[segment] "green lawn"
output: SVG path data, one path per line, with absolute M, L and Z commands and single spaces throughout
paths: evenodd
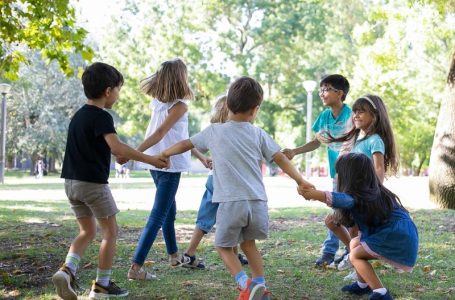
M 50 279 L 64 259 L 70 242 L 77 232 L 77 227 L 66 200 L 55 201 L 21 201 L 19 205 L 16 201 L 0 200 L 0 298 L 5 299 L 57 299 Z M 329 269 L 321 270 L 312 266 L 318 256 L 321 243 L 326 235 L 322 219 L 329 210 L 320 208 L 295 208 L 289 209 L 270 210 L 270 238 L 258 244 L 265 261 L 267 283 L 274 299 L 364 299 L 368 298 L 342 295 L 339 290 L 348 271 L 340 272 Z M 200 248 L 199 255 L 204 258 L 208 268 L 203 271 L 169 267 L 163 241 L 159 237 L 149 255 L 150 262 L 147 268 L 157 273 L 160 280 L 148 282 L 130 282 L 126 280 L 126 274 L 138 237 L 149 211 L 129 210 L 119 213 L 118 218 L 121 227 L 113 279 L 121 286 L 127 287 L 131 293 L 128 299 L 236 299 L 237 293 L 234 283 L 225 269 L 212 245 L 213 234 L 209 235 Z M 396 299 L 455 299 L 455 261 L 452 256 L 455 249 L 455 210 L 417 210 L 412 213 L 420 233 L 420 248 L 418 261 L 413 273 L 398 273 L 388 265 L 378 264 L 376 269 L 384 283 L 392 292 Z M 78 274 L 83 291 L 83 295 L 87 296 L 91 281 L 96 274 L 98 239 L 87 251 L 81 263 L 81 268 Z M 179 212 L 176 224 L 180 250 L 184 249 L 190 237 L 196 216 L 196 211 Z

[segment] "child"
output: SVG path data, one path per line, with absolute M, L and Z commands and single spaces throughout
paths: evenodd
M 82 82 L 85 94 L 88 99 L 86 104 L 76 112 L 69 125 L 68 136 L 61 177 L 65 179 L 65 190 L 79 225 L 79 234 L 72 243 L 65 260 L 65 264 L 54 274 L 52 279 L 59 296 L 64 299 L 77 299 L 75 276 L 81 258 L 85 250 L 96 235 L 96 217 L 103 233 L 99 253 L 99 263 L 96 279 L 93 283 L 89 298 L 94 299 L 113 297 L 122 297 L 128 295 L 128 290 L 119 287 L 110 280 L 112 270 L 112 263 L 116 248 L 117 228 L 116 215 L 119 211 L 109 189 L 108 182 L 111 154 L 141 161 L 160 167 L 167 167 L 167 161 L 136 151 L 120 141 L 116 133 L 111 115 L 103 109 L 110 109 L 118 99 L 120 90 L 123 83 L 123 76 L 113 67 L 103 63 L 95 63 L 86 68 L 82 76 Z
M 371 159 L 360 153 L 348 153 L 340 157 L 336 164 L 336 170 L 338 174 L 338 189 L 339 193 L 305 189 L 300 189 L 299 193 L 304 196 L 306 200 L 314 199 L 325 203 L 329 206 L 343 209 L 343 214 L 349 214 L 359 227 L 361 234 L 350 241 L 350 259 L 357 273 L 358 281 L 343 287 L 342 291 L 359 295 L 372 293 L 368 299 L 393 299 L 389 292 L 382 284 L 368 260 L 381 259 L 405 271 L 411 271 L 416 262 L 418 247 L 418 233 L 416 227 L 408 213 L 401 203 L 398 197 L 382 185 L 377 175 Z
M 316 138 L 310 142 L 294 149 L 284 149 L 283 153 L 291 160 L 295 155 L 315 150 L 320 147 L 321 143 L 326 141 L 320 136 L 324 132 L 328 132 L 331 136 L 338 137 L 345 133 L 350 128 L 351 110 L 344 102 L 349 91 L 350 87 L 348 80 L 344 76 L 337 74 L 333 74 L 324 78 L 320 83 L 320 88 L 319 95 L 323 102 L 328 108 L 321 113 L 313 124 L 312 129 L 316 134 Z M 315 265 L 318 266 L 330 265 L 334 261 L 335 255 L 339 247 L 339 240 L 333 232 L 329 230 L 322 247 L 322 256 L 316 260 Z M 340 143 L 328 143 L 327 152 L 329 164 L 330 174 L 335 186 L 335 163 L 340 151 Z M 335 262 L 337 263 L 343 259 L 344 255 Z
M 200 242 L 205 234 L 210 232 L 216 221 L 216 213 L 218 209 L 219 203 L 212 203 L 213 189 L 213 178 L 212 171 L 210 171 L 206 183 L 206 190 L 201 201 L 200 207 L 198 211 L 196 226 L 194 230 L 188 247 L 181 258 L 181 261 L 184 262 L 183 267 L 187 267 L 197 269 L 205 269 L 204 263 L 196 259 L 195 253 Z M 212 123 L 225 123 L 227 120 L 229 110 L 227 106 L 227 96 L 222 96 L 215 102 L 214 111 L 210 121 Z M 249 263 L 242 254 L 238 253 L 237 247 L 234 247 L 234 252 L 238 257 L 242 265 Z
M 266 239 L 268 232 L 268 220 L 267 199 L 262 179 L 261 166 L 263 159 L 277 163 L 282 170 L 295 180 L 302 189 L 313 187 L 303 179 L 284 154 L 280 153 L 280 147 L 261 129 L 250 124 L 256 117 L 263 98 L 263 90 L 259 83 L 250 77 L 241 77 L 233 82 L 229 89 L 227 97 L 227 104 L 230 111 L 228 122 L 213 124 L 194 136 L 173 146 L 162 153 L 164 157 L 169 157 L 189 150 L 195 147 L 202 151 L 210 150 L 213 161 L 213 172 L 214 192 L 212 201 L 219 204 L 216 219 L 215 245 L 223 261 L 239 286 L 241 291 L 238 299 L 269 299 L 269 292 L 266 290 L 262 257 L 256 246 L 255 239 Z M 249 278 L 243 270 L 238 258 L 232 250 L 239 243 L 247 256 L 253 279 Z
M 187 101 L 193 99 L 193 93 L 188 84 L 187 69 L 183 61 L 179 59 L 162 62 L 160 69 L 154 74 L 141 82 L 141 90 L 154 98 L 151 103 L 153 113 L 146 134 L 146 139 L 137 149 L 148 154 L 158 154 L 170 146 L 180 141 L 188 138 L 188 112 Z M 148 166 L 156 187 L 155 201 L 150 215 L 138 242 L 127 276 L 129 280 L 147 280 L 156 278 L 156 275 L 145 271 L 142 267 L 160 228 L 162 228 L 164 238 L 171 265 L 175 266 L 182 265 L 179 259 L 174 224 L 176 213 L 176 206 L 175 197 L 179 184 L 181 173 L 190 169 L 190 151 L 171 158 L 171 167 L 166 170 L 159 170 L 153 166 Z M 202 162 L 206 163 L 201 155 L 197 154 Z
M 345 145 L 346 150 L 356 153 L 362 153 L 368 156 L 372 160 L 377 176 L 382 184 L 386 173 L 393 175 L 397 173 L 398 163 L 393 132 L 385 105 L 381 98 L 375 95 L 368 94 L 357 99 L 352 107 L 353 115 L 352 117 L 354 126 L 348 133 L 338 138 L 331 137 L 329 132 L 329 142 L 343 142 L 348 141 Z M 330 215 L 326 218 L 325 222 L 329 230 L 333 231 L 344 244 L 348 246 L 351 238 L 357 235 L 355 228 L 350 234 L 340 221 L 335 215 Z M 339 271 L 350 267 L 348 254 L 343 261 L 338 265 Z

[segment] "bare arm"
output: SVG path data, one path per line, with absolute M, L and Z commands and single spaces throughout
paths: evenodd
M 169 111 L 169 113 L 167 117 L 161 125 L 147 138 L 141 144 L 137 149 L 142 152 L 159 142 L 166 134 L 179 119 L 187 112 L 187 105 L 182 102 L 179 102 L 173 106 Z
M 315 139 L 299 147 L 292 149 L 285 149 L 282 151 L 288 158 L 292 160 L 295 155 L 304 153 L 309 152 L 315 150 L 320 147 L 321 143 L 318 139 Z
M 168 157 L 179 154 L 183 153 L 194 148 L 194 146 L 191 142 L 190 139 L 188 139 L 180 142 L 163 151 L 162 154 L 164 157 Z
M 384 157 L 382 153 L 378 152 L 377 152 L 373 154 L 373 164 L 377 175 L 382 184 L 383 183 L 385 174 Z
M 156 156 L 150 156 L 138 151 L 131 147 L 121 141 L 115 133 L 105 134 L 104 137 L 106 142 L 110 148 L 113 155 L 118 156 L 124 159 L 131 159 L 153 165 L 159 168 L 167 168 L 169 163 L 167 159 L 163 159 Z
M 300 188 L 314 189 L 314 186 L 310 183 L 308 181 L 304 180 L 300 173 L 297 170 L 291 163 L 284 153 L 278 152 L 273 156 L 273 161 L 287 174 L 293 179 L 296 181 Z
M 203 165 L 207 168 L 212 169 L 212 160 L 203 154 L 195 148 L 191 149 L 191 151 L 192 155 L 194 156 L 200 160 Z
M 314 190 L 308 189 L 300 189 L 300 187 L 298 191 L 300 195 L 301 195 L 307 200 L 316 200 L 327 204 L 326 200 L 326 196 L 325 192 L 318 190 L 312 189 Z

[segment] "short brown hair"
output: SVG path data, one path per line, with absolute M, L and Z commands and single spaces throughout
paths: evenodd
M 162 102 L 166 103 L 174 101 L 178 99 L 183 99 L 192 100 L 194 97 L 193 93 L 188 83 L 187 72 L 187 68 L 185 64 L 182 60 L 177 58 L 177 59 L 166 61 L 162 63 L 160 69 L 153 75 L 141 81 L 140 90 L 146 94 L 158 99 Z
M 227 99 L 227 103 L 229 110 L 235 114 L 238 113 L 243 113 L 248 111 L 258 106 L 262 103 L 263 97 L 263 90 L 260 84 L 255 80 L 249 77 L 243 76 L 234 81 L 231 85 L 228 92 Z

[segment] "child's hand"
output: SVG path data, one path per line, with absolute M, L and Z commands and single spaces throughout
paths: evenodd
M 283 149 L 281 152 L 290 160 L 292 160 L 295 155 L 295 153 L 293 149 L 291 149 L 285 148 L 287 149 Z
M 315 191 L 314 187 L 313 189 L 308 189 L 304 187 L 299 186 L 298 189 L 298 193 L 303 196 L 306 200 L 312 200 L 313 198 L 313 192 Z
M 169 158 L 161 154 L 160 155 L 154 156 L 153 155 L 150 163 L 158 168 L 166 169 L 170 167 L 170 162 Z
M 203 158 L 205 159 L 201 159 L 202 164 L 207 168 L 211 170 L 212 168 L 212 159 L 207 157 Z
M 120 164 L 121 165 L 122 165 L 128 162 L 130 160 L 126 158 L 121 156 L 116 156 L 116 162 Z

